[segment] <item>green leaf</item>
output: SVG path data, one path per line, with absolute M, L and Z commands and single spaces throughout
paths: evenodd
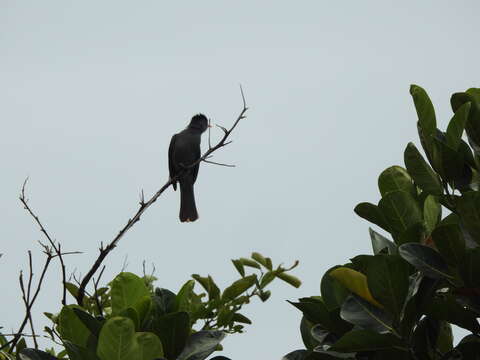
M 168 289 L 160 288 L 155 289 L 155 294 L 152 298 L 153 311 L 159 316 L 169 313 L 176 312 L 176 305 L 177 307 L 176 299 L 176 295 Z
M 236 281 L 231 285 L 224 290 L 222 296 L 222 300 L 228 301 L 236 298 L 247 290 L 256 283 L 257 279 L 256 275 L 250 275 Z
M 200 331 L 193 334 L 189 337 L 185 346 L 185 347 L 179 356 L 177 360 L 202 360 L 207 358 L 210 354 L 214 352 L 217 347 L 221 342 L 224 338 L 226 334 L 221 331 L 211 330 L 213 331 Z
M 65 282 L 65 287 L 71 295 L 75 298 L 77 297 L 78 291 L 78 287 L 76 285 L 69 282 Z
M 387 231 L 390 231 L 387 223 L 384 216 L 380 210 L 376 205 L 366 202 L 361 202 L 354 208 L 354 212 L 359 216 L 368 221 L 377 225 Z
M 478 99 L 476 93 L 476 89 L 470 89 L 463 93 L 456 93 L 452 95 L 451 99 L 451 103 L 453 111 L 456 112 L 458 111 L 460 107 L 466 103 L 470 102 L 471 104 L 470 110 L 468 114 L 468 118 L 465 127 L 466 132 L 468 136 L 469 141 L 476 153 L 478 153 L 480 141 L 480 109 Z
M 114 315 L 118 314 L 129 307 L 133 307 L 138 302 L 145 296 L 150 296 L 150 292 L 146 286 L 144 280 L 132 273 L 127 272 L 123 272 L 118 275 L 115 278 L 111 283 L 111 292 L 112 314 Z
M 459 107 L 450 121 L 447 129 L 446 136 L 447 143 L 452 149 L 457 150 L 460 143 L 461 139 L 468 117 L 471 105 L 468 101 Z
M 86 347 L 88 338 L 90 334 L 90 331 L 79 318 L 78 318 L 73 309 L 76 308 L 81 310 L 80 306 L 74 305 L 68 305 L 63 307 L 59 315 L 58 320 L 58 326 L 57 328 L 63 340 L 67 340 L 77 345 L 82 347 Z
M 443 188 L 440 180 L 438 176 L 424 159 L 414 144 L 410 142 L 407 146 L 404 153 L 404 161 L 409 174 L 410 174 L 416 184 L 424 191 L 433 195 L 439 195 L 443 194 Z
M 446 181 L 455 186 L 455 188 L 461 189 L 470 183 L 472 173 L 469 167 L 464 163 L 464 155 L 460 151 L 456 151 L 448 146 L 445 142 L 436 137 L 433 140 L 439 156 L 440 161 L 436 169 Z
M 423 221 L 414 224 L 409 227 L 403 232 L 396 236 L 395 239 L 396 244 L 400 245 L 411 242 L 418 243 L 422 243 L 426 237 L 427 233 L 427 230 Z
M 374 331 L 378 333 L 393 332 L 392 319 L 386 312 L 366 301 L 360 297 L 354 294 L 348 296 L 341 308 L 340 314 L 341 318 L 355 325 L 357 325 L 365 329 Z
M 128 318 L 132 320 L 134 324 L 135 328 L 135 330 L 139 330 L 140 326 L 140 323 L 139 316 L 136 310 L 132 307 L 128 307 L 120 312 L 121 313 L 117 314 L 119 316 Z
M 271 271 L 273 268 L 271 259 L 267 257 L 265 257 L 259 253 L 258 252 L 254 252 L 251 254 L 251 258 L 258 262 L 258 263 L 262 265 L 266 268 Z
M 76 345 L 67 340 L 62 340 L 66 353 L 68 354 L 69 360 L 97 360 L 99 359 L 97 355 L 96 354 L 96 349 L 86 348 Z
M 424 219 L 427 231 L 431 233 L 441 218 L 441 206 L 436 197 L 429 194 L 425 199 L 423 206 L 423 211 Z
M 416 195 L 416 190 L 413 184 L 412 179 L 408 173 L 405 169 L 399 166 L 391 166 L 385 170 L 381 173 L 378 179 L 378 185 L 381 195 L 383 196 L 390 192 L 400 190 L 404 191 L 413 195 Z
M 296 277 L 291 275 L 284 272 L 282 272 L 278 274 L 277 273 L 276 277 L 286 282 L 292 286 L 296 288 L 298 288 L 300 287 L 302 283 L 301 280 Z
M 480 244 L 480 192 L 467 192 L 457 199 L 457 209 L 462 221 L 466 228 L 469 233 L 476 242 Z
M 465 255 L 465 241 L 462 234 L 460 227 L 456 224 L 446 225 L 438 226 L 432 233 L 432 237 L 435 244 L 437 248 L 441 255 L 445 258 L 447 262 L 454 265 L 458 265 L 462 263 Z
M 233 317 L 233 321 L 235 322 L 248 324 L 252 324 L 251 320 L 245 316 L 239 313 L 234 313 Z
M 159 338 L 155 334 L 147 332 L 138 332 L 134 334 L 134 339 L 138 346 L 138 353 L 135 359 L 142 360 L 150 360 L 157 359 L 163 356 L 163 348 Z
M 93 335 L 98 338 L 102 325 L 102 323 L 80 308 L 75 308 L 74 306 L 73 311 L 78 318 Z
M 176 308 L 180 311 L 184 311 L 188 312 L 190 308 L 190 301 L 195 284 L 195 280 L 188 280 L 182 287 L 177 294 L 176 299 L 176 304 L 177 302 Z
M 220 295 L 220 291 L 218 287 L 215 283 L 213 279 L 210 275 L 207 277 L 202 277 L 197 274 L 193 274 L 192 277 L 193 278 L 206 290 L 210 300 L 215 300 L 219 299 Z
M 388 254 L 395 254 L 397 251 L 397 246 L 391 241 L 385 237 L 380 234 L 376 232 L 371 228 L 369 228 L 370 237 L 371 239 L 372 247 L 374 254 L 379 254 L 382 250 L 387 249 Z
M 385 195 L 380 201 L 378 206 L 381 212 L 383 213 L 391 232 L 398 234 L 408 229 L 410 226 L 422 221 L 423 216 L 418 204 L 411 194 L 403 191 L 393 191 Z
M 185 345 L 191 329 L 190 324 L 190 318 L 188 313 L 184 312 L 176 312 L 167 314 L 155 320 L 153 324 L 153 331 L 160 339 L 163 346 L 164 356 L 169 360 L 175 360 L 182 351 Z
M 246 276 L 245 275 L 245 272 L 243 263 L 239 260 L 235 260 L 233 259 L 231 260 L 233 264 L 242 277 Z
M 341 337 L 331 348 L 331 350 L 342 352 L 352 352 L 377 351 L 398 348 L 403 348 L 408 351 L 404 344 L 398 338 L 391 334 L 381 334 L 368 330 L 352 330 Z
M 419 123 L 427 137 L 430 135 L 434 134 L 436 127 L 436 121 L 434 108 L 432 103 L 428 95 L 424 89 L 417 85 L 412 84 L 410 87 L 410 93 L 413 99 L 417 113 Z
M 135 332 L 132 320 L 122 317 L 112 317 L 106 322 L 101 331 L 98 344 L 97 353 L 101 360 L 130 360 L 135 359 L 139 349 L 135 345 L 134 336 Z
M 310 297 L 308 298 L 303 298 L 299 299 L 299 302 L 292 302 L 287 300 L 289 303 L 301 311 L 308 321 L 314 324 L 321 324 L 325 328 L 329 329 L 332 325 L 328 309 L 322 300 L 317 298 Z
M 261 267 L 258 263 L 253 260 L 246 258 L 240 258 L 239 260 L 242 264 L 244 266 L 253 267 L 251 268 L 261 269 Z
M 345 299 L 349 294 L 349 290 L 336 279 L 330 275 L 330 272 L 341 267 L 339 266 L 335 266 L 326 271 L 322 278 L 320 287 L 322 298 L 329 311 L 330 310 L 340 308 L 343 303 Z
M 376 255 L 369 259 L 367 273 L 367 278 L 368 286 L 374 298 L 378 300 L 381 304 L 397 318 L 399 318 L 401 312 L 409 289 L 409 272 L 408 265 L 399 255 Z
M 349 290 L 353 293 L 357 295 L 370 303 L 378 307 L 383 307 L 376 299 L 374 299 L 368 287 L 367 282 L 367 277 L 363 274 L 359 272 L 349 268 L 345 267 L 340 267 L 330 272 L 330 276 L 334 277 L 337 280 Z
M 305 316 L 302 316 L 301 322 L 300 325 L 300 329 L 302 340 L 306 348 L 310 350 L 313 350 L 319 343 L 312 335 L 311 331 L 313 327 L 313 323 L 307 320 Z
M 399 246 L 399 255 L 425 275 L 434 279 L 449 278 L 453 278 L 449 273 L 447 264 L 441 255 L 430 247 L 424 245 L 413 243 L 409 243 Z

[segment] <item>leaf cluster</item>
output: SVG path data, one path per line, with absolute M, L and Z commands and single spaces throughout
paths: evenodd
M 477 319 L 480 315 L 480 197 L 478 175 L 480 168 L 480 89 L 473 89 L 451 95 L 451 105 L 454 113 L 445 132 L 438 129 L 433 105 L 425 90 L 413 84 L 410 89 L 418 117 L 417 127 L 421 145 L 425 154 L 425 158 L 413 143 L 409 143 L 404 152 L 405 167 L 392 166 L 383 171 L 378 178 L 378 186 L 381 198 L 377 204 L 365 202 L 354 207 L 356 214 L 381 228 L 388 236 L 369 228 L 373 254 L 354 256 L 348 263 L 332 267 L 322 277 L 320 295 L 302 299 L 291 303 L 303 313 L 300 329 L 306 349 L 291 352 L 284 359 L 400 359 L 429 360 L 480 359 L 480 326 Z M 472 333 L 462 339 L 457 346 L 453 346 L 452 323 Z

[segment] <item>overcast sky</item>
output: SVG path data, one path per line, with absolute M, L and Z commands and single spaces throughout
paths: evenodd
M 0 232 L 1 312 L 0 323 L 9 331 L 17 328 L 24 314 L 17 280 L 20 269 L 27 270 L 27 250 L 32 249 L 38 277 L 43 259 L 37 242 L 42 236 L 20 205 L 17 197 L 24 179 L 29 175 L 28 198 L 50 233 L 61 242 L 64 250 L 85 252 L 68 258 L 68 271 L 86 272 L 96 258 L 100 241 L 109 242 L 136 210 L 140 189 L 149 196 L 168 180 L 167 150 L 171 135 L 184 128 L 193 114 L 203 112 L 215 122 L 229 127 L 242 108 L 238 84 L 242 83 L 250 110 L 233 135 L 233 143 L 215 154 L 215 160 L 237 164 L 236 169 L 203 164 L 195 187 L 200 220 L 190 225 L 178 221 L 179 194 L 169 189 L 124 238 L 106 260 L 105 281 L 119 272 L 127 254 L 128 271 L 141 273 L 143 259 L 156 265 L 157 285 L 176 291 L 193 273 L 210 274 L 223 288 L 238 276 L 229 259 L 258 251 L 288 265 L 298 258 L 301 265 L 293 272 L 304 281 L 299 290 L 277 281 L 272 287 L 272 298 L 265 304 L 255 301 L 243 312 L 254 320 L 244 334 L 231 336 L 224 341 L 225 355 L 235 359 L 278 359 L 288 352 L 303 347 L 298 329 L 301 313 L 285 301 L 319 294 L 319 281 L 325 270 L 360 253 L 371 253 L 367 223 L 353 213 L 354 206 L 361 201 L 378 202 L 379 194 L 376 186 L 378 173 L 392 164 L 403 165 L 403 151 L 408 141 L 416 141 L 416 115 L 408 90 L 411 82 L 424 86 L 433 100 L 441 129 L 451 116 L 450 93 L 479 85 L 478 1 L 244 1 L 240 2 L 210 1 L 167 2 L 163 1 L 52 1 L 24 2 L 5 0 L 0 2 L 0 157 L 3 170 L 0 179 Z M 38 330 L 46 324 L 41 311 L 58 312 L 61 295 L 59 267 L 53 264 L 35 307 Z

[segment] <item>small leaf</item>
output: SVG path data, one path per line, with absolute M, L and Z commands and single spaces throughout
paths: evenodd
M 233 317 L 233 321 L 236 322 L 248 324 L 252 324 L 251 320 L 245 316 L 239 313 L 234 313 Z
M 437 224 L 440 220 L 441 216 L 441 207 L 435 196 L 429 195 L 425 198 L 423 207 L 423 211 L 424 219 L 427 231 L 431 233 Z
M 244 277 L 245 276 L 245 272 L 243 263 L 239 260 L 231 260 L 233 264 L 242 277 Z
M 275 276 L 286 282 L 292 286 L 296 288 L 298 288 L 300 287 L 302 283 L 301 280 L 296 277 L 291 275 L 284 272 L 280 273 Z
M 418 117 L 418 122 L 424 133 L 426 138 L 434 134 L 436 129 L 436 121 L 434 108 L 432 103 L 425 90 L 419 86 L 415 85 L 410 85 L 410 93 L 413 99 L 417 113 Z
M 253 259 L 262 265 L 266 268 L 271 271 L 273 269 L 271 260 L 270 258 L 262 257 L 264 256 L 257 252 L 253 252 L 251 255 L 252 259 Z
M 253 267 L 251 268 L 261 269 L 261 267 L 258 263 L 253 260 L 245 258 L 240 258 L 239 260 L 242 264 L 244 266 Z
M 177 294 L 176 299 L 176 304 L 177 302 L 176 308 L 180 311 L 189 311 L 190 303 L 190 299 L 194 288 L 195 282 L 194 280 L 188 280 L 182 287 Z
M 22 360 L 58 360 L 57 358 L 51 355 L 46 352 L 38 350 L 27 348 L 24 349 L 20 351 L 19 358 Z
M 236 281 L 231 285 L 224 290 L 222 295 L 222 299 L 227 301 L 235 299 L 237 297 L 247 290 L 256 283 L 257 279 L 256 275 L 250 275 Z
M 400 256 L 402 257 L 426 276 L 436 279 L 447 278 L 453 278 L 448 272 L 448 266 L 447 264 L 440 254 L 431 248 L 420 244 L 412 243 L 408 243 L 400 246 L 399 251 Z
M 374 299 L 368 287 L 367 283 L 367 279 L 365 275 L 359 272 L 349 268 L 345 267 L 340 267 L 330 272 L 330 276 L 334 277 L 337 280 L 348 289 L 352 292 L 356 294 L 370 303 L 378 307 L 384 307 L 375 299 Z

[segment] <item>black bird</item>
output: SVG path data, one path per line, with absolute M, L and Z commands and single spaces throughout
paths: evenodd
M 199 163 L 189 169 L 188 167 L 200 158 L 201 154 L 200 144 L 201 140 L 201 134 L 209 127 L 208 120 L 204 114 L 198 114 L 193 116 L 187 128 L 172 137 L 168 151 L 170 179 L 183 172 L 179 179 L 181 200 L 179 217 L 181 222 L 192 222 L 198 219 L 198 215 L 195 203 L 194 190 L 194 184 L 198 175 Z M 172 184 L 175 191 L 177 188 L 177 184 L 176 181 Z

